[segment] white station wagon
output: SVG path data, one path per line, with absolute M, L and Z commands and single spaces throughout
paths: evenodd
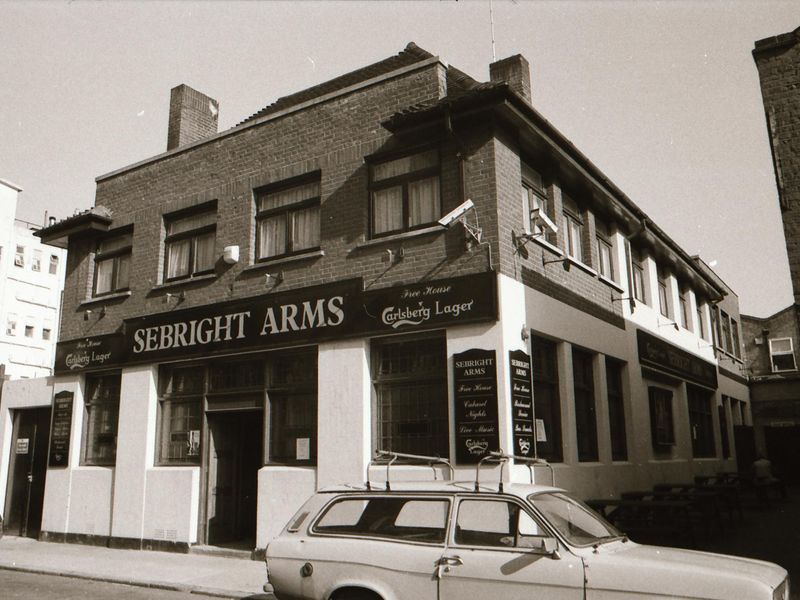
M 637 544 L 564 490 L 547 485 L 478 483 L 477 474 L 474 482 L 435 481 L 369 483 L 325 489 L 311 497 L 267 549 L 267 577 L 279 600 L 426 600 L 501 599 L 596 600 L 648 598 L 743 600 L 789 600 L 788 571 L 772 563 L 737 557 Z

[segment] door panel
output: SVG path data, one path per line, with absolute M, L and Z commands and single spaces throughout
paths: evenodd
M 13 414 L 13 427 L 11 444 L 4 528 L 5 532 L 14 535 L 38 537 L 41 525 L 47 464 L 47 456 L 51 407 L 15 410 Z
M 446 549 L 440 570 L 440 600 L 455 600 L 468 597 L 516 600 L 543 598 L 550 600 L 583 600 L 584 577 L 582 560 L 564 548 L 552 555 L 533 549 L 541 544 L 549 535 L 546 529 L 516 501 L 500 498 L 461 498 L 458 503 L 452 546 Z

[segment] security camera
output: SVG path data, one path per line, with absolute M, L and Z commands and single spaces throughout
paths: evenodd
M 535 208 L 530 211 L 531 222 L 543 229 L 546 229 L 553 233 L 556 233 L 558 229 L 557 225 L 551 220 L 541 208 Z
M 466 201 L 448 213 L 438 221 L 441 226 L 447 228 L 451 227 L 455 222 L 470 210 L 474 208 L 473 202 L 468 198 Z

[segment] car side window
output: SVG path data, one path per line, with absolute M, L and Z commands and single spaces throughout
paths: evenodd
M 547 535 L 540 524 L 516 503 L 500 500 L 464 499 L 459 504 L 455 533 L 455 543 L 462 545 L 498 547 L 533 547 L 537 544 L 531 543 L 531 538 L 538 539 Z
M 314 526 L 313 531 L 317 533 L 354 535 L 433 543 L 444 543 L 450 501 L 443 499 L 429 499 L 393 497 L 360 498 L 343 498 L 330 505 Z

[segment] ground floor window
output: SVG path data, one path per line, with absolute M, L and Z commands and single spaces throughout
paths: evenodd
M 375 449 L 423 455 L 449 456 L 448 399 L 447 385 L 446 344 L 444 333 L 440 332 L 433 335 L 419 336 L 400 336 L 373 340 L 371 346 L 372 379 L 375 392 L 375 404 L 376 423 L 374 439 Z
M 263 463 L 316 465 L 317 449 L 317 354 L 315 348 L 295 351 L 280 351 L 242 357 L 161 366 L 159 377 L 159 423 L 158 462 L 162 465 L 200 464 L 204 430 L 204 413 L 223 414 L 245 411 L 257 411 L 264 416 L 266 441 L 264 456 L 258 460 Z
M 552 462 L 559 462 L 563 461 L 562 446 L 561 421 L 561 410 L 559 393 L 558 376 L 557 345 L 553 342 L 539 337 L 532 337 L 532 350 L 533 360 L 532 369 L 536 424 L 536 440 L 538 456 Z
M 106 374 L 87 375 L 86 380 L 85 411 L 85 430 L 83 454 L 83 464 L 107 466 L 114 465 L 116 461 L 117 438 L 121 374 L 118 372 Z
M 694 458 L 712 457 L 716 455 L 715 442 L 713 430 L 713 415 L 712 411 L 713 393 L 694 386 L 687 385 L 688 407 L 693 454 Z
M 727 459 L 731 457 L 730 446 L 728 432 L 728 421 L 726 411 L 727 405 L 730 399 L 726 396 L 722 395 L 722 404 L 718 406 L 718 411 L 720 427 L 722 454 L 722 459 Z
M 573 364 L 574 393 L 578 455 L 578 460 L 582 462 L 597 461 L 598 457 L 597 423 L 594 393 L 593 374 L 593 354 L 574 348 L 572 354 Z
M 653 447 L 656 452 L 667 452 L 675 442 L 674 433 L 672 400 L 673 395 L 671 390 L 652 386 L 648 388 L 651 428 L 651 435 Z
M 610 432 L 611 441 L 612 461 L 624 461 L 628 459 L 627 448 L 626 429 L 624 405 L 623 384 L 623 373 L 624 363 L 606 356 L 606 374 Z

